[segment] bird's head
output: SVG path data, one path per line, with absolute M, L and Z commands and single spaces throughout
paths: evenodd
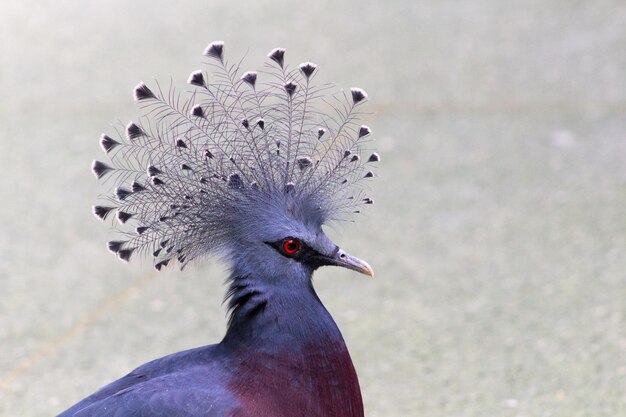
M 204 71 L 193 71 L 187 82 L 198 90 L 185 102 L 176 92 L 153 91 L 141 82 L 135 87 L 134 98 L 146 112 L 142 124 L 131 122 L 125 128 L 125 138 L 101 137 L 100 145 L 110 157 L 111 163 L 95 161 L 91 167 L 97 178 L 114 178 L 118 185 L 113 197 L 106 197 L 106 204 L 94 206 L 94 214 L 103 221 L 114 211 L 121 225 L 135 227 L 122 231 L 123 239 L 109 242 L 107 247 L 125 262 L 136 252 L 150 253 L 158 270 L 176 261 L 182 267 L 202 255 L 223 254 L 237 275 L 261 275 L 278 281 L 286 277 L 309 277 L 316 268 L 326 265 L 342 266 L 372 276 L 373 272 L 369 265 L 343 251 L 326 236 L 321 226 L 333 220 L 346 220 L 374 201 L 365 194 L 364 183 L 376 175 L 371 170 L 381 158 L 369 150 L 370 128 L 358 123 L 361 104 L 367 101 L 367 94 L 360 87 L 328 95 L 328 85 L 314 85 L 318 65 L 306 62 L 291 70 L 284 61 L 284 49 L 276 48 L 267 56 L 271 62 L 261 74 L 251 70 L 239 75 L 239 65 L 227 65 L 223 42 L 212 42 L 203 54 L 210 59 L 215 72 L 209 84 Z
M 249 204 L 244 204 L 242 208 L 230 210 L 233 215 L 229 220 L 233 226 L 228 233 L 230 242 L 225 253 L 236 275 L 265 277 L 282 282 L 288 280 L 309 279 L 313 271 L 322 266 L 338 266 L 347 268 L 372 277 L 374 273 L 368 263 L 351 255 L 330 240 L 323 230 L 324 212 L 312 197 L 289 190 L 276 190 L 271 194 L 256 190 L 247 191 Z

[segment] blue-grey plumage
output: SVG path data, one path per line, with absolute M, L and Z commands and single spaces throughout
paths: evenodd
M 335 265 L 373 276 L 373 270 L 367 263 L 342 250 L 326 236 L 322 227 L 330 221 L 346 220 L 374 201 L 363 193 L 364 181 L 375 176 L 370 167 L 381 160 L 377 152 L 361 158 L 371 139 L 371 128 L 358 124 L 359 107 L 367 98 L 366 91 L 353 87 L 349 93 L 329 94 L 331 86 L 314 84 L 318 66 L 308 61 L 291 70 L 285 62 L 285 48 L 272 49 L 263 71 L 248 71 L 239 76 L 239 64 L 228 64 L 223 42 L 213 42 L 204 50 L 213 72 L 193 71 L 187 82 L 196 89 L 186 100 L 172 88 L 165 91 L 157 84 L 155 91 L 142 82 L 135 87 L 134 98 L 145 112 L 141 121 L 127 124 L 124 137 L 101 136 L 100 143 L 111 162 L 93 161 L 92 170 L 98 179 L 113 180 L 115 193 L 92 210 L 103 221 L 114 211 L 124 238 L 108 242 L 108 249 L 127 262 L 136 253 L 151 253 L 158 271 L 175 261 L 182 267 L 200 255 L 218 256 L 231 267 L 228 294 L 230 317 L 227 333 L 222 343 L 175 354 L 142 366 L 67 410 L 61 416 L 294 416 L 363 416 L 363 409 L 357 377 L 341 334 L 312 288 L 312 273 L 321 266 Z M 282 386 L 292 380 L 290 388 Z

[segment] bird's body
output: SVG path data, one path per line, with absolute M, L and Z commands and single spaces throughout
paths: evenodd
M 143 365 L 121 379 L 110 384 L 65 412 L 58 417 L 122 416 L 151 417 L 191 416 L 276 417 L 316 416 L 363 417 L 363 408 L 358 379 L 345 343 L 333 320 L 310 286 L 297 294 L 301 297 L 294 297 L 292 291 L 285 291 L 281 294 L 263 294 L 270 298 L 263 308 L 250 313 L 245 303 L 239 306 L 240 311 L 233 316 L 225 338 L 221 343 L 176 353 Z M 120 415 L 120 408 L 126 413 Z
M 268 55 L 279 66 L 264 90 L 256 82 L 257 72 L 245 72 L 237 82 L 237 67 L 225 63 L 222 42 L 213 42 L 205 51 L 205 55 L 219 62 L 220 73 L 213 84 L 206 83 L 203 72 L 193 72 L 188 82 L 201 90 L 181 105 L 179 96 L 172 92 L 155 94 L 142 82 L 135 89 L 135 99 L 150 110 L 148 125 L 128 124 L 125 141 L 102 135 L 101 148 L 112 157 L 113 166 L 97 161 L 91 167 L 98 178 L 116 176 L 119 185 L 108 205 L 94 206 L 94 214 L 103 221 L 114 210 L 121 224 L 136 222 L 134 232 L 122 232 L 125 239 L 108 242 L 108 248 L 127 262 L 134 252 L 149 251 L 158 270 L 175 260 L 183 267 L 192 259 L 203 254 L 217 254 L 229 264 L 231 273 L 227 295 L 230 318 L 227 333 L 220 343 L 170 355 L 143 365 L 68 409 L 58 417 L 362 417 L 364 413 L 358 379 L 342 335 L 312 286 L 312 273 L 321 266 L 338 265 L 372 276 L 370 265 L 344 252 L 327 238 L 321 226 L 331 219 L 339 219 L 359 205 L 373 203 L 351 187 L 374 174 L 370 171 L 363 175 L 364 165 L 380 161 L 376 153 L 364 161 L 358 155 L 370 131 L 366 126 L 354 127 L 354 108 L 367 97 L 363 90 L 352 88 L 349 105 L 329 108 L 337 114 L 328 116 L 314 107 L 314 100 L 328 98 L 310 83 L 317 66 L 308 62 L 289 72 L 283 62 L 284 49 L 277 48 Z

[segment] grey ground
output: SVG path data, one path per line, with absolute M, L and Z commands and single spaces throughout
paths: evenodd
M 0 7 L 0 416 L 50 416 L 145 361 L 175 351 L 218 341 L 224 330 L 223 265 L 203 264 L 184 272 L 153 273 L 148 263 L 121 264 L 103 248 L 110 232 L 93 218 L 89 209 L 101 189 L 88 170 L 92 159 L 100 156 L 97 137 L 119 118 L 124 123 L 135 117 L 130 91 L 137 81 L 172 78 L 179 84 L 200 64 L 202 48 L 211 40 L 225 39 L 229 57 L 241 57 L 248 49 L 247 65 L 255 68 L 272 47 L 285 46 L 289 63 L 311 60 L 320 65 L 321 76 L 345 87 L 361 86 L 370 93 L 371 126 L 384 162 L 372 190 L 377 204 L 356 224 L 339 225 L 331 234 L 347 249 L 370 262 L 378 273 L 374 280 L 337 270 L 324 270 L 316 275 L 317 290 L 343 330 L 359 372 L 368 416 L 626 416 L 626 4 L 622 0 L 578 1 L 503 1 L 499 0 L 378 2 L 207 2 L 5 2 Z

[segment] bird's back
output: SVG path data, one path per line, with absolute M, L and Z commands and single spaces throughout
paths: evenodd
M 122 378 L 107 385 L 62 413 L 58 417 L 164 417 L 181 416 L 197 417 L 201 416 L 212 417 L 229 416 L 235 404 L 224 383 L 230 374 L 224 366 L 225 362 L 220 357 L 218 345 L 211 345 L 173 354 L 144 364 Z

